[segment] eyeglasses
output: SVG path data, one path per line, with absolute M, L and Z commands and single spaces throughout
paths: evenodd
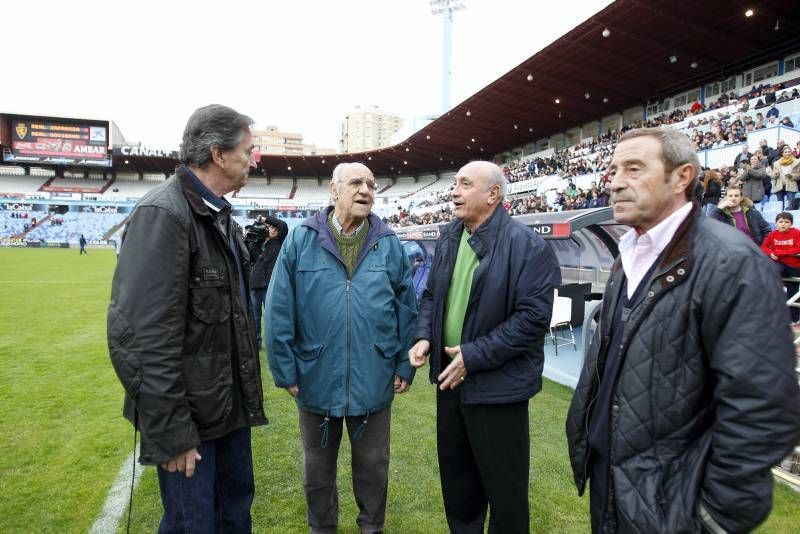
M 370 180 L 363 178 L 353 178 L 346 182 L 348 186 L 355 189 L 359 189 L 366 183 L 368 189 L 374 191 L 376 187 L 375 180 Z

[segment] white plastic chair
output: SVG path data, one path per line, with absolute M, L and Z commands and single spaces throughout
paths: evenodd
M 553 310 L 549 329 L 556 356 L 558 353 L 558 347 L 572 344 L 574 349 L 577 350 L 577 346 L 571 321 L 571 315 L 572 299 L 567 297 L 562 297 L 558 295 L 558 290 L 554 289 L 554 297 Z M 558 327 L 569 327 L 570 337 L 558 337 Z M 558 342 L 563 340 L 563 344 Z

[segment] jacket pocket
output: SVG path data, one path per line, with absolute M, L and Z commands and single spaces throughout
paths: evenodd
M 189 306 L 192 314 L 204 323 L 215 324 L 227 321 L 230 315 L 231 307 L 230 287 L 225 275 L 224 271 L 218 272 L 221 278 L 213 280 L 203 280 L 201 276 L 192 275 L 189 290 Z
M 325 344 L 311 343 L 307 342 L 299 344 L 296 353 L 298 358 L 305 361 L 310 361 L 318 359 L 324 351 Z
M 224 420 L 230 413 L 232 409 L 232 395 L 231 387 L 233 383 L 230 353 L 209 353 L 183 357 L 183 372 L 186 394 L 195 423 L 201 428 L 214 425 Z
M 379 355 L 387 359 L 392 359 L 397 356 L 400 351 L 400 345 L 395 341 L 386 341 L 382 342 L 376 342 L 375 346 Z

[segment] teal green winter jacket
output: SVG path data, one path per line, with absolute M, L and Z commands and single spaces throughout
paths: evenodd
M 415 373 L 408 360 L 416 318 L 416 302 L 409 263 L 399 239 L 376 215 L 369 214 L 370 229 L 350 280 L 327 223 L 329 207 L 292 230 L 282 247 L 273 272 L 266 299 L 265 330 L 266 350 L 275 385 L 281 387 L 298 386 L 297 404 L 303 410 L 338 417 L 373 413 L 390 405 L 394 394 L 394 376 L 398 375 L 410 383 Z

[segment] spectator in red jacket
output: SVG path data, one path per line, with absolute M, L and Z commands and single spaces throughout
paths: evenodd
M 791 213 L 781 212 L 776 217 L 776 229 L 768 234 L 761 246 L 762 250 L 773 260 L 776 269 L 782 277 L 800 277 L 800 230 L 793 227 L 793 217 Z M 787 292 L 787 299 L 798 292 L 799 285 L 795 282 L 784 282 Z M 791 306 L 792 322 L 797 323 L 800 319 L 800 309 Z

